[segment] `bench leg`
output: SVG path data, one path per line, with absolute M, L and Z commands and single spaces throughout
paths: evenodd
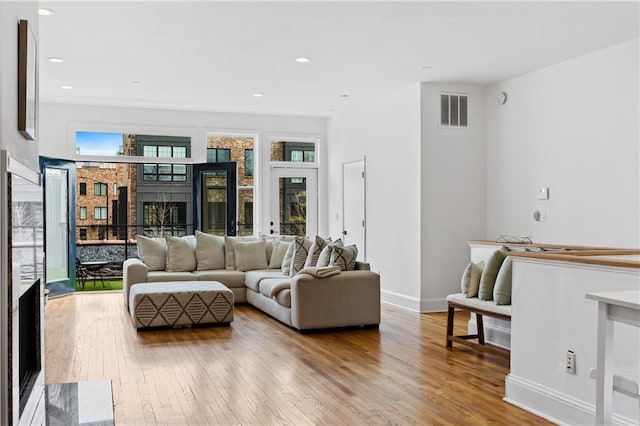
M 448 307 L 447 328 L 447 334 L 446 347 L 452 348 L 452 341 L 450 340 L 450 336 L 453 336 L 454 314 L 455 310 L 453 306 L 449 305 Z
M 479 344 L 483 345 L 485 344 L 484 335 L 483 316 L 479 314 L 476 313 L 476 318 L 477 330 L 478 340 Z

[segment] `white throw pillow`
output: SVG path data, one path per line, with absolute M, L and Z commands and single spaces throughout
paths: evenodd
M 224 237 L 205 233 L 195 230 L 196 248 L 197 270 L 210 270 L 225 269 L 225 241 Z
M 355 245 L 351 245 L 345 247 L 335 246 L 332 251 L 329 266 L 335 266 L 339 267 L 341 271 L 351 271 L 355 270 L 356 258 L 357 258 L 358 250 Z
M 167 246 L 167 251 L 166 270 L 170 272 L 190 272 L 196 270 L 196 265 L 195 240 L 193 236 L 179 237 L 167 236 L 165 238 Z
M 243 242 L 258 241 L 257 237 L 249 236 L 243 236 L 233 237 L 225 236 L 225 269 L 230 270 L 236 270 L 236 266 L 234 244 L 236 242 Z M 266 248 L 265 251 L 266 254 Z
M 342 239 L 338 239 L 325 247 L 322 250 L 318 258 L 316 265 L 318 267 L 322 267 L 329 266 L 330 261 L 332 252 L 334 247 L 343 247 Z
M 269 260 L 269 269 L 277 269 L 281 268 L 285 256 L 288 250 L 292 243 L 290 242 L 276 240 L 272 242 L 272 251 L 271 256 Z
M 136 235 L 137 247 L 138 253 L 142 261 L 143 261 L 150 271 L 164 271 L 166 268 L 166 244 L 165 239 L 160 237 L 152 238 L 140 235 Z
M 316 236 L 309 250 L 309 252 L 304 264 L 304 268 L 311 267 L 315 267 L 317 264 L 320 255 L 323 249 L 331 243 L 331 238 L 324 239 L 323 237 Z
M 238 241 L 234 243 L 236 267 L 237 271 L 244 271 L 264 269 L 268 269 L 268 264 L 266 254 L 266 245 L 265 241 L 261 240 L 260 241 L 242 242 Z
M 282 273 L 285 275 L 289 275 L 294 252 L 295 245 L 294 242 L 291 242 L 286 252 L 282 262 L 281 269 Z

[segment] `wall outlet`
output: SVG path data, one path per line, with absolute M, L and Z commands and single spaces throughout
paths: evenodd
M 569 374 L 575 375 L 576 373 L 576 355 L 573 351 L 569 350 L 567 350 L 566 355 L 565 372 Z

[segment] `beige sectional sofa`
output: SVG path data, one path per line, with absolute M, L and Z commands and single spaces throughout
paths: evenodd
M 357 253 L 316 237 L 315 241 L 299 238 L 293 241 L 267 237 L 217 237 L 196 231 L 196 236 L 156 238 L 138 237 L 138 249 L 141 259 L 132 258 L 125 261 L 123 267 L 123 289 L 124 303 L 128 306 L 130 287 L 137 284 L 179 281 L 219 281 L 233 291 L 235 303 L 247 302 L 285 324 L 300 331 L 317 329 L 362 326 L 377 326 L 380 322 L 380 276 L 369 270 L 369 264 L 354 261 Z M 321 266 L 333 266 L 342 268 L 337 274 L 321 278 L 314 275 L 318 261 L 322 262 L 319 270 L 329 270 Z

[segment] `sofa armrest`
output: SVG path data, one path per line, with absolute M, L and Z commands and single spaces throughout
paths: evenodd
M 380 276 L 374 272 L 357 270 L 345 272 L 325 278 L 317 278 L 307 274 L 302 274 L 294 276 L 291 281 L 291 316 L 292 326 L 300 330 L 353 326 L 376 325 L 380 323 Z
M 123 264 L 123 293 L 125 306 L 128 306 L 129 300 L 129 291 L 132 285 L 139 283 L 143 283 L 147 282 L 148 267 L 139 259 L 135 258 L 129 258 Z

